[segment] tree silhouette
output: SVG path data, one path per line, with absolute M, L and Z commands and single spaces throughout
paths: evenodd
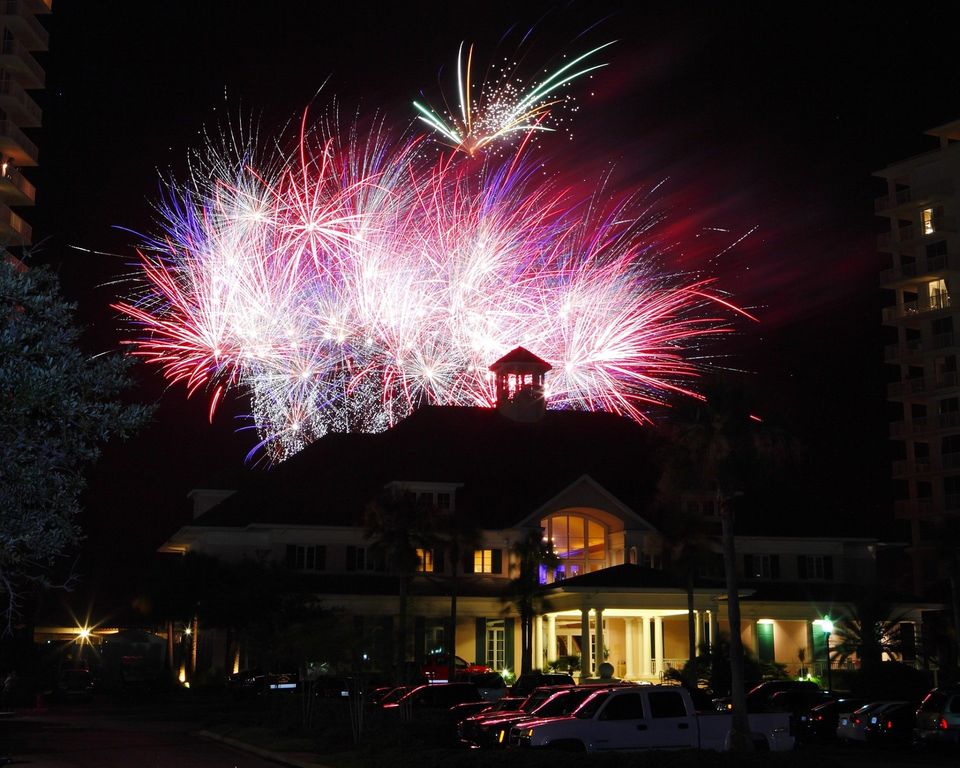
M 520 616 L 521 638 L 521 675 L 532 671 L 532 649 L 533 621 L 535 614 L 543 609 L 545 586 L 540 581 L 541 567 L 554 571 L 560 560 L 553 551 L 552 544 L 544 538 L 540 529 L 528 531 L 512 548 L 512 552 L 518 574 L 509 582 L 509 598 L 516 608 Z
M 401 675 L 404 665 L 408 643 L 407 620 L 407 609 L 409 585 L 420 564 L 417 549 L 431 547 L 435 542 L 435 518 L 433 506 L 419 503 L 414 493 L 401 488 L 390 488 L 367 506 L 364 517 L 365 537 L 370 541 L 373 554 L 382 559 L 388 571 L 395 575 L 398 581 L 398 618 L 394 658 L 396 673 Z

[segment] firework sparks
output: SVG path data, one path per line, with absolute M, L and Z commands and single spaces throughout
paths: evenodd
M 160 209 L 164 232 L 140 250 L 141 293 L 115 306 L 140 328 L 132 352 L 161 367 L 167 379 L 210 392 L 211 416 L 227 390 L 248 394 L 262 449 L 273 460 L 284 460 L 329 431 L 379 431 L 405 417 L 418 403 L 491 405 L 496 399 L 489 363 L 520 344 L 553 364 L 547 395 L 552 407 L 609 410 L 643 422 L 647 409 L 677 391 L 689 394 L 699 366 L 690 354 L 707 337 L 729 331 L 738 308 L 719 295 L 710 279 L 672 277 L 659 272 L 650 241 L 651 216 L 633 199 L 601 203 L 601 194 L 585 197 L 544 178 L 539 164 L 525 157 L 526 144 L 509 157 L 472 162 L 459 151 L 432 157 L 420 138 L 392 140 L 381 124 L 364 138 L 354 129 L 345 140 L 327 126 L 303 131 L 293 159 L 257 164 L 251 147 L 209 153 L 184 187 L 174 187 Z M 475 150 L 514 128 L 536 128 L 557 88 L 599 66 L 580 66 L 603 45 L 571 61 L 492 116 L 490 97 L 470 104 L 471 51 L 461 72 L 461 121 L 447 137 Z
M 457 59 L 457 88 L 459 117 L 449 113 L 445 119 L 429 106 L 414 100 L 413 104 L 420 120 L 445 139 L 451 147 L 472 156 L 492 143 L 518 133 L 555 130 L 543 124 L 551 109 L 562 100 L 557 94 L 562 87 L 574 80 L 606 66 L 602 64 L 579 67 L 591 56 L 613 44 L 608 42 L 581 55 L 549 74 L 526 90 L 518 87 L 508 71 L 504 70 L 495 84 L 482 90 L 479 98 L 474 104 L 472 83 L 473 67 L 473 44 L 469 47 L 464 66 L 463 43 L 459 49 Z

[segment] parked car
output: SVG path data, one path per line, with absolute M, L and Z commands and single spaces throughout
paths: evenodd
M 632 686 L 594 691 L 572 716 L 533 720 L 513 727 L 509 737 L 511 744 L 532 748 L 549 747 L 579 751 L 631 750 L 682 748 L 724 750 L 729 748 L 732 715 L 717 713 L 697 714 L 688 691 L 678 686 Z M 784 751 L 794 748 L 795 740 L 790 734 L 790 715 L 786 713 L 764 713 L 749 715 L 751 735 L 757 749 Z
M 840 713 L 837 731 L 837 739 L 842 742 L 856 742 L 865 743 L 867 739 L 867 727 L 877 722 L 877 718 L 882 716 L 885 710 L 907 702 L 883 700 L 885 701 L 875 701 L 863 706 L 851 713 Z
M 528 696 L 535 689 L 539 687 L 548 686 L 575 685 L 576 683 L 572 676 L 565 673 L 547 673 L 537 670 L 521 675 L 520 677 L 511 688 L 511 695 L 516 696 Z
M 412 686 L 407 685 L 403 686 L 394 686 L 386 693 L 381 696 L 376 704 L 381 708 L 388 708 L 395 704 L 416 686 Z
M 56 686 L 55 695 L 58 700 L 85 700 L 92 697 L 95 685 L 93 676 L 89 669 L 69 669 L 62 672 Z
M 449 675 L 449 655 L 442 653 L 428 654 L 420 668 L 421 673 L 426 677 L 427 682 L 440 683 L 450 682 Z M 475 663 L 469 663 L 458 656 L 454 656 L 454 676 L 455 680 L 466 674 L 478 674 L 493 671 L 487 666 Z
M 545 687 L 536 689 L 517 712 L 485 714 L 466 720 L 458 729 L 461 741 L 475 746 L 486 747 L 506 746 L 512 727 L 527 721 L 549 717 L 569 716 L 588 698 L 598 690 L 605 689 L 601 686 L 591 685 L 587 686 Z
M 410 690 L 394 702 L 383 704 L 384 709 L 392 709 L 405 706 L 418 709 L 448 710 L 458 704 L 468 702 L 477 702 L 483 700 L 476 685 L 469 683 L 445 683 L 441 684 L 427 684 L 415 687 Z
M 456 679 L 457 682 L 463 682 L 472 683 L 477 686 L 481 696 L 486 702 L 495 702 L 502 698 L 509 692 L 503 677 L 499 673 L 493 672 L 484 672 L 482 673 L 467 673 L 459 674 Z
M 842 698 L 820 703 L 801 715 L 795 722 L 796 728 L 796 735 L 802 740 L 832 741 L 837 738 L 837 729 L 841 712 L 848 714 L 870 702 L 865 699 Z
M 796 712 L 806 709 L 815 704 L 828 700 L 829 696 L 815 683 L 808 681 L 786 680 L 774 680 L 762 682 L 746 693 L 747 712 L 758 712 L 783 711 Z
M 517 697 L 504 697 L 492 703 L 487 701 L 460 703 L 449 709 L 454 721 L 457 725 L 467 718 L 479 715 L 490 716 L 496 713 L 516 712 L 525 700 Z
M 866 728 L 866 741 L 873 744 L 896 745 L 909 745 L 913 739 L 916 716 L 916 705 L 903 701 L 877 711 L 870 716 Z
M 917 741 L 921 744 L 945 744 L 960 745 L 960 687 L 934 688 L 925 696 L 916 713 L 915 734 Z

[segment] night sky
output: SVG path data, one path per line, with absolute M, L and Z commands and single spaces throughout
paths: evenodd
M 571 139 L 561 134 L 543 141 L 543 148 L 570 178 L 592 183 L 611 168 L 617 187 L 644 190 L 664 181 L 657 193 L 665 265 L 672 269 L 708 268 L 737 301 L 761 317 L 724 347 L 724 366 L 746 371 L 763 413 L 785 416 L 818 457 L 823 472 L 811 480 L 811 524 L 836 509 L 864 523 L 864 534 L 892 534 L 888 475 L 878 276 L 873 199 L 884 191 L 870 172 L 933 145 L 921 132 L 960 116 L 960 69 L 956 65 L 957 9 L 949 2 L 889 18 L 873 3 L 813 4 L 725 3 L 448 3 L 58 2 L 46 23 L 51 31 L 50 53 L 39 56 L 47 70 L 43 128 L 34 135 L 41 149 L 37 209 L 24 213 L 42 246 L 35 259 L 57 266 L 67 297 L 77 302 L 91 352 L 118 348 L 124 328 L 108 305 L 119 297 L 140 232 L 153 232 L 151 203 L 158 198 L 160 175 L 183 176 L 188 152 L 229 121 L 259 126 L 260 137 L 290 145 L 290 125 L 309 104 L 319 115 L 335 96 L 348 114 L 381 112 L 398 128 L 413 120 L 410 101 L 423 93 L 436 104 L 461 40 L 476 43 L 479 57 L 513 56 L 528 30 L 520 71 L 532 76 L 561 51 L 578 52 L 616 38 L 604 60 L 611 63 L 577 94 Z M 244 403 L 229 403 L 210 427 L 203 397 L 187 401 L 181 388 L 168 391 L 154 370 L 141 370 L 134 398 L 159 404 L 152 426 L 123 446 L 110 446 L 91 479 L 83 524 L 89 536 L 80 569 L 97 574 L 109 555 L 118 572 L 137 563 L 179 525 L 186 492 L 242 469 L 253 436 L 235 432 Z M 711 258 L 752 227 L 755 234 L 718 258 Z

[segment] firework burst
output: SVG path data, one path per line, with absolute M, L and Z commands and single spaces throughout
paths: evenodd
M 470 104 L 468 52 L 460 99 L 462 124 L 439 131 L 457 145 L 454 152 L 431 151 L 420 137 L 393 139 L 381 123 L 365 134 L 353 128 L 345 139 L 334 126 L 303 127 L 295 154 L 274 162 L 257 162 L 252 146 L 227 144 L 227 151 L 208 151 L 184 186 L 172 186 L 160 210 L 163 232 L 139 250 L 142 291 L 116 307 L 139 327 L 132 353 L 160 366 L 169 380 L 210 392 L 210 418 L 227 390 L 248 394 L 262 449 L 273 460 L 283 460 L 329 431 L 383 431 L 422 403 L 488 406 L 496 399 L 488 364 L 520 344 L 553 364 L 547 395 L 551 407 L 609 410 L 643 422 L 648 408 L 678 391 L 690 394 L 699 365 L 690 353 L 707 337 L 729 331 L 738 309 L 718 295 L 710 279 L 670 276 L 659 270 L 649 229 L 656 222 L 642 200 L 630 196 L 613 202 L 604 189 L 585 197 L 545 177 L 524 143 L 504 157 L 486 156 L 481 164 L 464 157 L 513 132 L 539 130 L 553 93 L 565 83 L 603 65 L 581 66 L 601 46 L 575 59 L 506 105 L 492 110 L 493 96 Z

